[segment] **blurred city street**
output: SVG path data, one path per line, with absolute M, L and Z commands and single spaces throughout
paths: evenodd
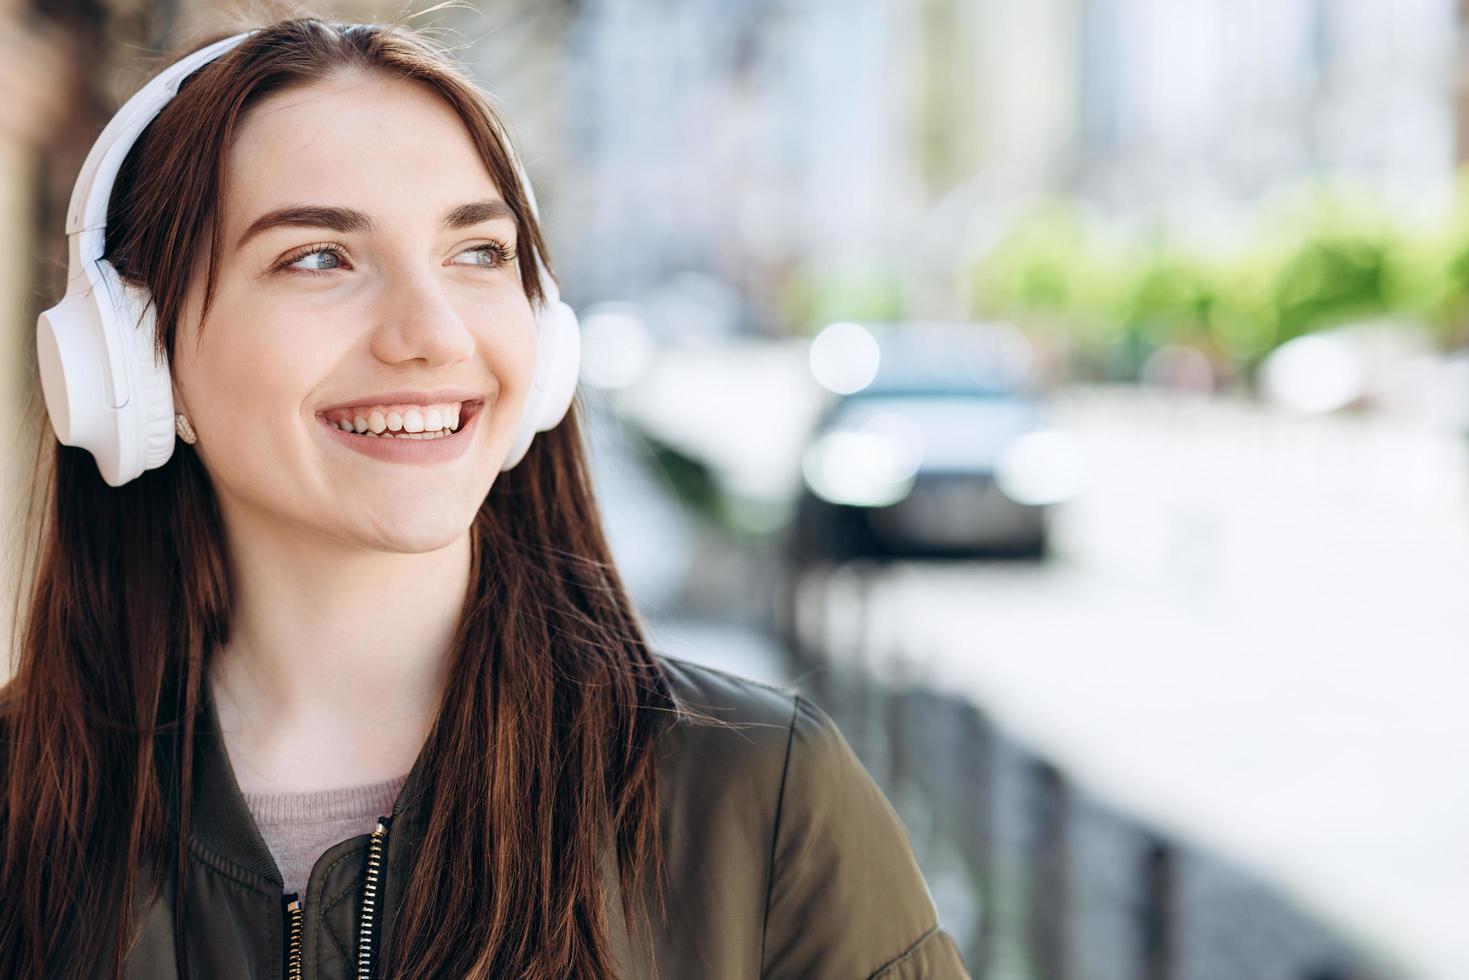
M 1366 947 L 1379 950 L 1418 977 L 1448 980 L 1469 976 L 1462 911 L 1469 906 L 1469 785 L 1456 776 L 1469 731 L 1462 688 L 1445 682 L 1462 658 L 1457 637 L 1469 573 L 1469 456 L 1459 438 L 1375 417 L 1293 418 L 1228 400 L 1078 388 L 1058 397 L 1058 419 L 1085 446 L 1089 480 L 1083 495 L 1056 515 L 1053 561 L 1042 563 L 900 562 L 879 571 L 859 602 L 842 573 L 826 583 L 828 651 L 853 651 L 877 674 L 962 693 L 985 707 L 1009 732 L 1047 756 L 1104 799 L 1253 868 Z M 657 633 L 671 651 L 766 679 L 782 679 L 778 651 L 750 631 L 672 624 Z

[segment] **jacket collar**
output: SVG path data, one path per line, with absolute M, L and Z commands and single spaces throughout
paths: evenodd
M 210 686 L 203 684 L 195 730 L 191 836 L 193 843 L 280 888 L 284 883 L 239 788 L 219 726 Z M 390 876 L 405 874 L 415 841 L 422 837 L 428 817 L 427 805 L 423 800 L 429 776 L 428 753 L 421 750 L 393 806 L 393 829 L 388 838 Z M 620 977 L 638 972 L 636 967 L 652 957 L 642 937 L 632 938 L 622 914 L 622 896 L 614 841 L 605 838 L 599 845 L 599 863 L 602 872 L 609 939 Z M 390 921 L 385 917 L 382 928 L 390 928 Z
M 205 848 L 280 887 L 283 883 L 273 857 L 240 790 L 219 725 L 210 683 L 201 683 L 200 707 L 195 727 L 191 827 L 190 836 Z M 393 814 L 395 826 L 417 815 L 418 805 L 426 784 L 426 753 L 421 750 L 394 804 Z

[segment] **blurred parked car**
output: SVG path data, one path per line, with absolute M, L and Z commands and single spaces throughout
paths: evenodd
M 1069 495 L 1076 464 L 1065 434 L 1048 429 L 1046 405 L 1033 377 L 1030 345 L 1016 329 L 1001 324 L 907 322 L 886 324 L 836 324 L 838 342 L 819 335 L 812 344 L 812 369 L 823 383 L 838 389 L 810 435 L 802 460 L 802 478 L 786 553 L 797 566 L 856 558 L 1005 556 L 1042 557 L 1047 549 L 1050 507 Z

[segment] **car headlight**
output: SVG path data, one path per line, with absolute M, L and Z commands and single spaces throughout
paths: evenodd
M 1037 506 L 1059 503 L 1074 497 L 1081 487 L 1084 469 L 1081 451 L 1071 435 L 1059 430 L 1041 430 L 1024 434 L 1009 443 L 1000 454 L 995 466 L 995 483 L 1006 496 L 1019 503 Z
M 817 496 L 832 503 L 868 507 L 888 506 L 902 500 L 910 492 L 923 457 L 923 439 L 912 421 L 895 413 L 886 413 L 867 421 L 860 429 L 836 429 L 820 437 L 803 454 L 802 469 L 805 482 Z

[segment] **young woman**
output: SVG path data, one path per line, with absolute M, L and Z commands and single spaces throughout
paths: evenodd
M 961 978 L 965 969 L 937 917 L 902 824 L 824 711 L 799 696 L 652 651 L 609 555 L 589 483 L 575 406 L 575 318 L 558 302 L 531 193 L 495 113 L 446 55 L 401 26 L 342 25 L 308 18 L 279 21 L 196 52 L 146 107 L 126 106 L 84 170 L 69 221 L 73 287 L 37 328 L 50 438 L 43 441 L 39 508 L 13 679 L 0 693 L 0 977 L 123 977 L 706 978 Z

